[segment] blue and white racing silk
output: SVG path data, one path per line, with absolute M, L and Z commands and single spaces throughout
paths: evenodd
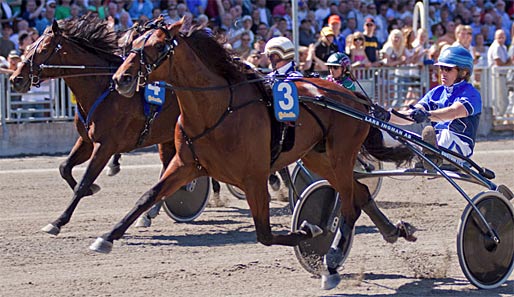
M 303 74 L 295 69 L 295 65 L 294 61 L 292 61 L 272 72 L 267 75 L 272 78 L 278 75 L 285 75 L 288 77 L 303 77 Z
M 438 145 L 449 149 L 459 153 L 467 158 L 472 155 L 482 107 L 482 102 L 480 93 L 469 83 L 464 80 L 449 87 L 441 85 L 430 90 L 417 104 L 422 105 L 427 111 L 448 107 L 457 102 L 463 104 L 468 113 L 467 117 L 455 119 L 449 121 L 433 122 L 432 124 L 435 128 L 438 140 Z

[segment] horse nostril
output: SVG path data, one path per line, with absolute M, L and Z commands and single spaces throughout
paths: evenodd
M 122 75 L 122 82 L 123 84 L 127 84 L 131 82 L 132 80 L 132 76 L 128 75 L 124 75 L 123 77 Z

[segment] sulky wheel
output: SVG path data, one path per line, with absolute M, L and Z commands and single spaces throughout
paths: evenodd
M 291 175 L 292 184 L 293 184 L 296 190 L 296 194 L 301 196 L 303 191 L 310 185 L 314 182 L 322 179 L 321 177 L 314 173 L 310 171 L 305 167 L 304 167 L 302 163 L 297 163 Z M 292 211 L 293 211 L 298 200 L 298 198 L 291 187 L 289 187 L 289 204 Z
M 245 200 L 246 198 L 244 191 L 243 191 L 237 187 L 229 184 L 226 184 L 228 190 L 232 195 L 241 200 Z
M 308 170 L 302 163 L 298 163 L 293 170 L 291 177 L 292 182 L 295 187 L 297 195 L 301 195 L 305 188 L 314 182 L 322 179 L 320 176 Z M 382 162 L 375 159 L 369 160 L 364 158 L 359 155 L 354 166 L 354 172 L 362 172 L 364 173 L 382 169 L 383 167 Z M 382 184 L 383 177 L 373 177 L 367 178 L 359 178 L 359 181 L 367 186 L 373 200 L 377 196 Z M 289 203 L 292 211 L 293 210 L 298 200 L 298 199 L 291 187 L 289 189 Z
M 211 182 L 209 177 L 204 176 L 196 179 L 187 185 L 182 187 L 176 192 L 164 200 L 163 206 L 167 215 L 177 222 L 188 222 L 192 221 L 200 215 L 206 206 L 207 204 L 210 193 L 210 188 Z
M 507 186 L 503 185 L 498 185 L 496 190 L 504 195 L 508 200 L 512 200 L 514 198 L 514 194 Z
M 482 289 L 490 289 L 498 287 L 506 281 L 512 272 L 514 265 L 514 209 L 511 203 L 500 193 L 496 191 L 486 191 L 480 193 L 473 198 L 473 202 L 479 210 L 499 238 L 500 243 L 496 244 L 487 234 L 487 230 L 470 204 L 465 209 L 460 220 L 457 238 L 457 251 L 461 268 L 467 279 L 475 286 Z
M 326 180 L 321 180 L 315 182 L 308 186 L 302 194 L 301 198 L 295 207 L 292 220 L 292 232 L 297 231 L 304 220 L 323 229 L 323 234 L 311 239 L 301 242 L 298 246 L 294 247 L 295 255 L 304 269 L 313 274 L 317 275 L 321 275 L 325 270 L 323 263 L 323 257 L 328 251 L 337 233 L 341 219 L 339 198 L 339 194 L 330 185 Z M 350 251 L 354 233 L 349 237 L 350 242 L 344 252 L 342 264 Z

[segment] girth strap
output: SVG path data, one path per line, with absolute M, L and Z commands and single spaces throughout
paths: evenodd
M 109 94 L 112 90 L 110 87 L 104 91 L 95 101 L 88 113 L 85 120 L 79 109 L 77 109 L 77 114 L 79 119 L 83 124 L 85 127 L 86 131 L 89 131 L 89 127 L 92 115 L 96 109 L 104 100 Z
M 228 115 L 251 104 L 259 102 L 263 102 L 262 98 L 246 102 L 236 107 L 232 107 L 233 101 L 233 89 L 240 84 L 236 85 L 229 85 L 230 95 L 229 104 L 227 108 L 217 121 L 213 126 L 206 129 L 199 134 L 193 137 L 189 137 L 183 127 L 179 121 L 179 127 L 181 131 L 182 135 L 191 151 L 196 164 L 197 170 L 202 170 L 203 168 L 199 159 L 196 153 L 193 145 L 194 141 L 195 141 L 209 133 L 218 127 L 224 120 Z

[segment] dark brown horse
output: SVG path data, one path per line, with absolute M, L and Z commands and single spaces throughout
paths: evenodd
M 301 241 L 319 235 L 319 227 L 307 223 L 299 232 L 284 234 L 275 234 L 271 232 L 269 208 L 269 195 L 266 182 L 269 173 L 286 166 L 300 158 L 309 169 L 327 179 L 340 194 L 342 201 L 342 214 L 344 218 L 342 243 L 344 242 L 363 209 L 371 218 L 387 241 L 394 242 L 400 236 L 407 237 L 411 234 L 404 234 L 383 215 L 373 201 L 366 186 L 356 181 L 353 176 L 353 166 L 363 143 L 368 152 L 379 160 L 400 162 L 411 158 L 411 154 L 405 154 L 406 150 L 384 148 L 380 131 L 367 124 L 313 104 L 303 103 L 301 107 L 300 117 L 296 123 L 296 135 L 293 149 L 280 154 L 276 162 L 271 163 L 271 130 L 272 122 L 266 102 L 263 82 L 255 74 L 248 77 L 239 62 L 233 60 L 206 30 L 191 28 L 190 17 L 169 27 L 151 30 L 133 42 L 133 50 L 113 77 L 119 93 L 132 97 L 138 84 L 147 78 L 151 81 L 166 81 L 173 85 L 178 98 L 181 114 L 175 132 L 175 141 L 177 152 L 158 183 L 142 196 L 131 211 L 109 232 L 101 236 L 90 248 L 100 252 L 110 252 L 113 241 L 119 239 L 138 216 L 168 194 L 177 190 L 182 184 L 200 176 L 209 175 L 238 187 L 244 190 L 256 228 L 257 240 L 262 244 L 295 246 Z M 316 97 L 321 96 L 329 97 L 362 112 L 367 112 L 367 107 L 361 103 L 356 95 L 339 86 L 321 79 L 306 79 L 295 82 L 300 96 Z M 336 94 L 326 90 L 336 90 Z
M 157 117 L 151 123 L 143 111 L 142 95 L 138 92 L 129 98 L 120 95 L 113 89 L 111 75 L 123 61 L 119 53 L 118 36 L 107 26 L 107 22 L 90 15 L 75 20 L 54 22 L 30 48 L 24 62 L 11 77 L 12 87 L 19 92 L 27 92 L 32 85 L 37 84 L 40 80 L 63 77 L 66 83 L 76 96 L 78 113 L 74 119 L 79 136 L 68 157 L 59 167 L 61 175 L 74 191 L 72 201 L 58 219 L 44 227 L 43 231 L 55 235 L 59 233 L 62 226 L 68 223 L 81 198 L 95 193 L 101 188 L 93 183 L 101 172 L 112 155 L 116 153 L 126 152 L 158 143 L 159 154 L 164 170 L 176 151 L 174 143 L 174 127 L 179 114 L 179 109 L 175 94 L 167 92 L 166 101 Z M 72 175 L 72 168 L 91 159 L 79 184 Z M 44 63 L 48 68 L 41 68 Z M 147 128 L 149 133 L 142 133 Z

